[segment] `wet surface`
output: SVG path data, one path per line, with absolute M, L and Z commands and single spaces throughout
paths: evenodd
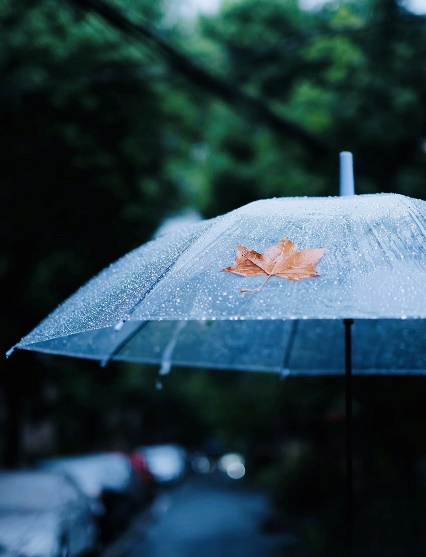
M 268 500 L 265 495 L 222 476 L 193 477 L 180 486 L 165 491 L 159 494 L 149 512 L 140 515 L 123 538 L 104 552 L 104 557 L 193 557 L 202 555 L 204 557 L 233 557 L 240 555 L 247 557 L 289 557 L 295 555 L 297 541 L 290 533 L 268 534 L 262 531 L 262 521 L 269 516 L 270 509 Z

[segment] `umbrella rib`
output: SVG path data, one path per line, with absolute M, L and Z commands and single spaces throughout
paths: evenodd
M 160 376 L 167 375 L 170 371 L 172 363 L 172 357 L 181 332 L 188 323 L 188 321 L 179 321 L 165 349 L 162 356 L 161 367 L 159 373 Z
M 175 260 L 166 267 L 161 274 L 161 275 L 156 278 L 155 282 L 150 285 L 143 293 L 128 312 L 126 317 L 121 319 L 115 326 L 115 330 L 119 331 L 138 306 L 146 297 L 158 284 L 167 274 L 172 268 L 176 264 L 177 260 Z M 105 367 L 118 352 L 150 322 L 146 320 L 141 322 L 141 325 L 124 338 L 110 353 L 110 354 L 101 361 L 101 367 Z M 184 249 L 181 255 L 187 251 L 194 244 L 192 244 Z
M 150 321 L 142 321 L 139 326 L 130 333 L 122 340 L 117 345 L 101 362 L 101 367 L 105 367 L 111 360 L 116 355 L 120 352 L 122 348 L 128 344 Z
M 158 284 L 168 273 L 176 264 L 180 257 L 190 249 L 199 238 L 201 234 L 205 232 L 208 228 L 204 229 L 196 235 L 193 242 L 184 249 L 177 259 L 173 261 L 164 269 L 160 275 L 156 277 L 155 281 L 148 287 L 146 289 L 128 312 L 126 316 L 119 321 L 115 327 L 118 331 L 133 313 L 136 309 L 139 304 L 143 302 L 145 298 L 149 295 Z
M 292 324 L 293 326 L 290 335 L 290 337 L 284 352 L 283 363 L 281 370 L 282 375 L 289 375 L 289 365 L 291 354 L 293 350 L 295 340 L 299 322 L 295 319 Z
M 176 261 L 171 262 L 163 271 L 160 276 L 156 278 L 155 282 L 148 287 L 134 304 L 128 313 L 126 317 L 121 320 L 121 322 L 115 327 L 118 327 L 126 321 L 130 315 L 134 312 L 136 308 L 167 274 L 174 265 L 175 265 Z

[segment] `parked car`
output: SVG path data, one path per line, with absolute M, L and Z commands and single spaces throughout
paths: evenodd
M 148 466 L 145 458 L 141 452 L 135 451 L 129 451 L 131 452 L 125 453 L 129 460 L 138 481 L 142 487 L 144 495 L 142 503 L 151 503 L 155 497 L 156 487 L 156 482 L 154 477 Z
M 91 500 L 92 509 L 97 513 L 103 542 L 109 542 L 119 534 L 129 523 L 136 510 L 140 508 L 148 498 L 148 488 L 143 485 L 133 469 L 128 457 L 124 454 L 111 452 L 53 458 L 42 461 L 40 467 L 60 472 L 72 478 L 80 488 Z
M 97 553 L 99 545 L 98 527 L 86 498 L 72 481 L 58 473 L 36 470 L 0 471 L 0 546 L 3 555 L 33 557 L 73 557 Z
M 137 448 L 136 451 L 141 453 L 144 458 L 149 469 L 157 485 L 167 486 L 181 482 L 186 476 L 188 469 L 188 455 L 186 449 L 180 445 L 175 443 L 168 443 L 164 444 L 146 445 Z

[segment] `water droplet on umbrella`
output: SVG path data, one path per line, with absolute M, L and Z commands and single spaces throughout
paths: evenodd
M 160 376 L 168 375 L 170 373 L 171 367 L 171 360 L 169 359 L 167 360 L 163 360 L 161 364 L 161 367 L 159 373 Z
M 290 374 L 290 370 L 287 368 L 282 368 L 280 372 L 280 379 L 283 380 L 289 376 Z

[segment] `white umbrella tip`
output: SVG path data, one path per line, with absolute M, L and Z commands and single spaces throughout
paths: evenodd
M 351 152 L 347 151 L 341 151 L 340 154 L 340 180 L 339 195 L 342 196 L 354 195 L 355 193 L 354 183 L 353 162 L 353 156 Z

